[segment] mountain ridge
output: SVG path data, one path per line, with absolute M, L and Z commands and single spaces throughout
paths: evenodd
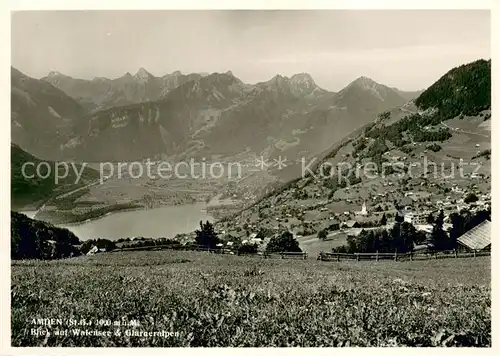
M 373 82 L 385 90 L 385 95 L 396 100 L 388 101 L 373 99 L 371 92 L 363 87 L 356 89 L 358 94 L 363 93 L 366 105 L 348 92 L 343 93 L 344 102 L 337 97 L 339 93 L 331 93 L 317 86 L 308 73 L 298 73 L 289 78 L 278 74 L 266 82 L 260 82 L 253 85 L 244 83 L 230 72 L 212 74 L 182 84 L 167 93 L 159 100 L 100 110 L 91 115 L 89 131 L 92 140 L 86 147 L 103 147 L 94 140 L 111 140 L 121 144 L 111 137 L 121 137 L 114 129 L 120 129 L 128 125 L 135 128 L 139 135 L 149 133 L 149 139 L 136 147 L 138 155 L 133 155 L 133 159 L 162 155 L 181 154 L 186 151 L 195 154 L 229 154 L 249 150 L 260 153 L 270 148 L 272 154 L 278 154 L 292 141 L 307 145 L 306 151 L 321 151 L 330 146 L 329 139 L 341 139 L 343 135 L 375 119 L 375 114 L 394 106 L 403 105 L 406 101 L 391 89 Z M 132 149 L 122 148 L 129 153 L 121 155 L 117 150 L 100 148 L 105 152 L 115 152 L 121 159 L 132 153 Z M 125 136 L 138 142 L 145 139 L 136 137 L 132 131 Z M 85 152 L 74 152 L 77 157 Z M 108 139 L 98 138 L 101 134 Z M 321 136 L 320 142 L 314 140 Z M 85 140 L 84 134 L 80 140 Z
M 133 75 L 129 72 L 119 77 L 112 79 L 105 77 L 95 77 L 92 79 L 83 79 L 71 77 L 56 71 L 52 71 L 46 76 L 40 79 L 48 82 L 58 88 L 62 90 L 68 95 L 74 98 L 90 112 L 106 109 L 113 107 L 120 106 L 148 101 L 155 101 L 161 99 L 169 91 L 188 81 L 199 79 L 203 75 L 195 73 L 184 75 L 180 71 L 176 71 L 157 77 L 147 71 L 144 67 L 140 67 L 137 72 Z
M 86 114 L 86 110 L 74 99 L 61 90 L 47 82 L 28 77 L 15 68 L 11 66 L 11 140 L 27 151 L 35 153 L 41 158 L 49 158 L 56 159 L 61 157 L 59 145 L 67 141 L 85 124 L 83 118 Z
M 227 155 L 248 150 L 258 153 L 266 152 L 272 156 L 284 154 L 311 154 L 325 150 L 346 134 L 372 121 L 380 111 L 405 104 L 406 100 L 394 90 L 365 77 L 358 78 L 338 93 L 330 92 L 319 87 L 309 73 L 296 73 L 290 77 L 276 75 L 268 81 L 251 84 L 244 83 L 230 71 L 202 76 L 198 74 L 183 75 L 179 70 L 161 77 L 155 77 L 144 68 L 140 68 L 134 75 L 129 73 L 116 79 L 110 80 L 103 78 L 82 83 L 77 81 L 69 84 L 68 91 L 74 90 L 89 100 L 95 88 L 100 94 L 100 100 L 114 106 L 98 110 L 86 107 L 80 114 L 68 138 L 57 141 L 61 147 L 58 154 L 67 158 L 86 161 L 107 160 L 131 160 L 172 155 L 203 155 L 220 154 Z M 62 86 L 66 76 L 58 72 L 51 72 L 50 81 Z

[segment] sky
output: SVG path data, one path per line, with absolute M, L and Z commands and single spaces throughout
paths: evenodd
M 247 84 L 268 80 L 277 74 L 288 76 L 303 72 L 310 73 L 318 85 L 328 90 L 338 91 L 360 76 L 365 76 L 383 84 L 405 90 L 417 90 L 426 88 L 453 67 L 481 58 L 490 59 L 490 12 L 486 10 L 383 10 L 215 11 L 182 11 L 178 10 L 146 11 L 32 11 L 14 12 L 12 16 L 11 47 L 12 65 L 28 76 L 39 78 L 54 70 L 76 78 L 91 79 L 95 77 L 117 78 L 128 72 L 135 74 L 141 66 L 157 77 L 179 70 L 183 73 L 202 72 L 224 72 L 228 70 Z

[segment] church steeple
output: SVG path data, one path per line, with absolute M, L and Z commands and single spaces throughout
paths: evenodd
M 368 214 L 365 200 L 362 205 L 361 213 L 362 215 L 366 215 Z

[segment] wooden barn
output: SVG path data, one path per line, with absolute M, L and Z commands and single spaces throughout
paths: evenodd
M 457 239 L 457 248 L 463 250 L 474 250 L 478 251 L 483 250 L 491 250 L 491 221 L 486 220 L 481 223 L 465 233 Z

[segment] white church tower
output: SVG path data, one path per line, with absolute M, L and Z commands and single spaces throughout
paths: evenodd
M 363 202 L 363 203 L 361 211 L 361 215 L 367 215 L 368 213 L 367 211 L 366 202 Z

